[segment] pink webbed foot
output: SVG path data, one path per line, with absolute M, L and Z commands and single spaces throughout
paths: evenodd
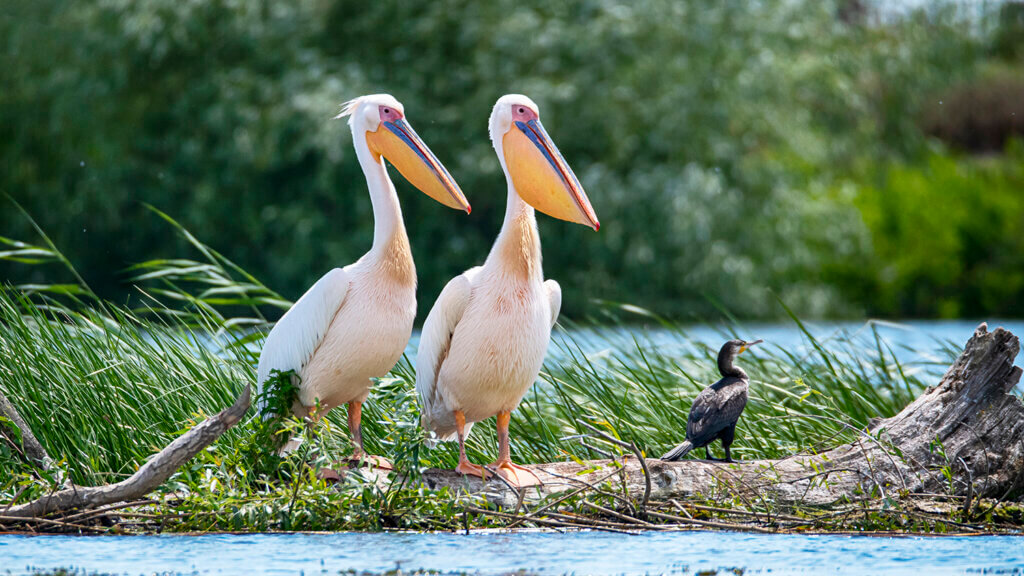
M 525 467 L 515 464 L 509 460 L 500 460 L 492 463 L 491 468 L 514 487 L 519 488 L 541 485 L 542 483 L 537 475 L 532 471 Z
M 472 463 L 467 460 L 462 460 L 455 469 L 455 471 L 461 474 L 466 475 L 476 476 L 486 480 L 488 475 L 487 471 L 484 467 Z

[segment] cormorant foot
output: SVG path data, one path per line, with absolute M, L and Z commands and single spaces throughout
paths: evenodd
M 532 471 L 525 467 L 515 464 L 509 460 L 499 460 L 491 464 L 491 468 L 499 475 L 513 486 L 519 488 L 541 485 L 542 483 L 537 475 Z

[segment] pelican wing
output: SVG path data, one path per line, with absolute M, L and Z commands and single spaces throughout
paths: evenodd
M 472 290 L 472 280 L 481 267 L 476 267 L 451 280 L 442 291 L 427 317 L 423 326 L 416 359 L 416 386 L 421 402 L 421 413 L 425 431 L 434 430 L 443 440 L 454 434 L 453 423 L 446 422 L 453 417 L 447 413 L 438 386 L 437 378 L 443 363 L 448 354 L 453 335 L 470 301 Z
M 332 321 L 342 306 L 350 284 L 349 275 L 344 269 L 336 268 L 321 277 L 288 311 L 273 327 L 265 342 L 259 359 L 257 384 L 259 393 L 263 392 L 263 385 L 274 369 L 283 372 L 293 370 L 297 373 L 308 363 L 325 336 Z M 262 403 L 258 407 L 261 412 L 264 407 Z
M 544 284 L 549 300 L 551 312 L 551 325 L 553 327 L 557 320 L 560 312 L 561 302 L 561 292 L 560 285 L 554 280 L 548 280 L 544 282 Z

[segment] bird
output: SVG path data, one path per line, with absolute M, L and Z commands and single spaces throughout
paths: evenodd
M 749 376 L 739 367 L 734 365 L 735 358 L 754 345 L 761 344 L 763 340 L 748 342 L 741 340 L 729 340 L 721 347 L 717 360 L 718 369 L 722 376 L 720 380 L 703 390 L 695 399 L 689 413 L 686 431 L 686 440 L 662 456 L 661 460 L 674 461 L 682 458 L 693 449 L 704 447 L 707 460 L 713 460 L 710 455 L 709 445 L 717 439 L 721 441 L 725 454 L 724 462 L 734 462 L 731 457 L 730 448 L 735 436 L 736 425 L 748 401 Z
M 488 123 L 491 142 L 505 175 L 507 187 L 506 211 L 501 230 L 483 265 L 472 268 L 451 280 L 443 289 L 423 324 L 416 362 L 416 386 L 421 404 L 421 417 L 424 429 L 433 435 L 430 442 L 457 440 L 459 444 L 459 473 L 487 478 L 487 470 L 467 460 L 465 442 L 473 423 L 497 416 L 498 458 L 491 467 L 515 487 L 541 484 L 536 475 L 511 461 L 509 431 L 511 413 L 538 376 L 561 305 L 561 289 L 557 281 L 544 279 L 535 210 L 598 230 L 601 226 L 582 186 L 541 124 L 537 103 L 522 94 L 508 94 L 497 100 Z
M 470 212 L 471 207 L 459 186 L 406 120 L 403 105 L 388 93 L 361 96 L 344 104 L 336 119 L 347 117 L 357 157 L 366 178 L 374 220 L 373 247 L 353 264 L 327 272 L 285 313 L 268 334 L 258 361 L 257 379 L 259 392 L 274 371 L 293 371 L 298 377 L 297 399 L 291 410 L 296 416 L 318 421 L 327 411 L 346 404 L 353 455 L 349 458 L 387 466 L 387 460 L 367 456 L 363 447 L 361 413 L 374 379 L 385 376 L 401 357 L 410 338 L 416 313 L 416 272 L 396 190 L 386 167 L 385 159 L 416 188 L 446 206 Z

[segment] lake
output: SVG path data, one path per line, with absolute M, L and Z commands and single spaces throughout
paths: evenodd
M 521 533 L 425 534 L 421 533 L 217 535 L 191 536 L 0 536 L 0 574 L 23 575 L 38 569 L 65 567 L 115 574 L 276 575 L 337 574 L 348 570 L 381 572 L 395 568 L 497 574 L 523 569 L 535 574 L 694 574 L 708 569 L 730 574 L 734 567 L 749 573 L 796 574 L 873 574 L 938 575 L 970 572 L 1017 573 L 1024 569 L 1024 538 L 1013 536 L 954 537 L 900 537 L 769 535 L 716 532 L 647 533 L 636 535 L 583 532 L 569 533 L 527 532 Z
M 815 353 L 806 336 L 794 322 L 772 322 L 768 323 L 744 323 L 729 333 L 720 328 L 704 325 L 684 325 L 679 332 L 658 327 L 646 328 L 639 327 L 577 328 L 554 333 L 547 360 L 556 362 L 576 345 L 590 357 L 634 349 L 637 341 L 646 349 L 655 349 L 666 355 L 682 352 L 693 352 L 696 346 L 705 345 L 716 351 L 725 340 L 734 337 L 750 340 L 762 338 L 766 347 L 775 346 L 803 356 Z M 805 328 L 826 348 L 836 352 L 836 343 L 847 337 L 869 351 L 875 348 L 873 332 L 877 332 L 901 365 L 912 370 L 924 370 L 933 374 L 936 381 L 946 370 L 982 320 L 922 320 L 888 321 L 871 320 L 856 322 L 805 322 Z M 1019 336 L 1024 336 L 1024 320 L 987 319 L 990 332 L 1001 326 Z M 1018 355 L 1014 363 L 1024 369 L 1024 355 Z M 411 358 L 415 356 L 415 337 L 407 352 Z M 1018 389 L 1024 389 L 1024 382 Z

